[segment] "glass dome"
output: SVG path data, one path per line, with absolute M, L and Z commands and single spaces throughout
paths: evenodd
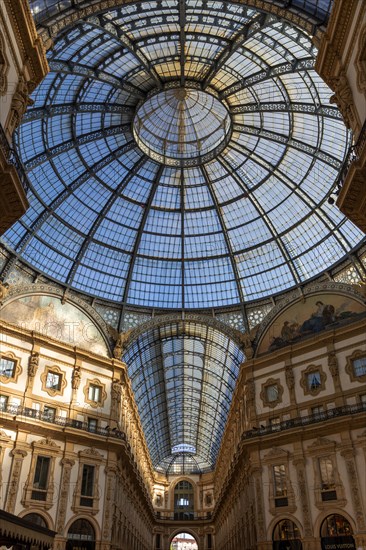
M 316 51 L 308 35 L 284 21 L 238 3 L 188 0 L 184 5 L 174 1 L 133 3 L 77 21 L 60 34 L 48 56 L 51 71 L 33 95 L 33 103 L 16 135 L 16 145 L 30 179 L 29 210 L 5 235 L 4 242 L 20 259 L 64 286 L 125 306 L 168 309 L 197 309 L 234 306 L 270 296 L 306 283 L 344 258 L 364 237 L 328 200 L 351 142 L 338 110 L 328 102 L 332 94 L 314 70 Z M 56 10 L 67 8 L 67 3 L 55 3 Z M 322 3 L 325 18 L 330 4 Z

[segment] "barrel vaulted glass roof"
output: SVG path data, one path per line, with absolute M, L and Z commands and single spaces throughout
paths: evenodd
M 153 464 L 158 471 L 178 474 L 210 471 L 214 467 L 240 365 L 243 360 L 243 354 L 237 345 L 227 336 L 216 329 L 197 322 L 196 321 L 168 323 L 146 332 L 133 342 L 124 356 L 135 395 L 145 435 Z
M 308 35 L 286 22 L 239 3 L 187 0 L 183 2 L 170 1 L 130 3 L 76 22 L 61 33 L 48 56 L 51 71 L 34 93 L 32 103 L 16 136 L 16 144 L 30 180 L 30 210 L 5 234 L 5 244 L 34 268 L 70 288 L 117 303 L 150 308 L 205 308 L 233 306 L 279 293 L 308 281 L 344 258 L 362 240 L 362 234 L 327 201 L 349 147 L 350 138 L 337 109 L 329 102 L 332 94 L 313 69 L 316 52 Z M 328 11 L 329 2 L 303 2 L 300 9 Z

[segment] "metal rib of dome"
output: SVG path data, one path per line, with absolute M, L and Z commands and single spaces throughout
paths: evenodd
M 188 0 L 184 3 L 131 3 L 79 22 L 60 36 L 49 55 L 51 71 L 33 96 L 34 102 L 18 132 L 16 142 L 31 184 L 30 209 L 5 235 L 5 243 L 34 268 L 66 286 L 108 300 L 134 306 L 165 308 L 207 308 L 234 305 L 279 293 L 303 283 L 334 265 L 360 243 L 363 235 L 327 201 L 351 141 L 337 109 L 329 104 L 331 92 L 314 71 L 315 51 L 308 36 L 283 21 L 239 4 Z M 139 108 L 153 94 L 167 94 L 179 89 L 204 93 L 229 110 L 232 128 L 224 150 L 216 150 L 219 138 L 198 163 L 196 151 L 174 167 L 148 157 L 133 136 L 132 125 Z

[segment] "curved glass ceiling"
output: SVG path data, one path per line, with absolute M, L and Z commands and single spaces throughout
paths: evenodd
M 235 343 L 218 330 L 200 323 L 191 321 L 181 321 L 157 327 L 146 332 L 131 344 L 123 358 L 128 366 L 128 371 L 153 465 L 159 471 L 166 473 L 197 473 L 211 471 L 215 464 L 241 362 L 244 358 L 243 353 Z
M 153 159 L 164 164 L 178 167 L 198 165 L 216 156 L 225 146 L 230 139 L 231 121 L 227 107 L 220 101 L 204 91 L 181 86 L 160 92 L 150 97 L 138 108 L 133 123 L 133 134 L 140 149 Z
M 284 22 L 238 3 L 188 0 L 180 3 L 174 1 L 131 3 L 76 23 L 59 37 L 48 57 L 51 70 L 33 96 L 34 102 L 16 136 L 16 144 L 31 182 L 29 211 L 5 234 L 5 243 L 34 268 L 62 284 L 97 297 L 132 306 L 164 308 L 206 308 L 235 305 L 279 293 L 303 283 L 337 263 L 361 242 L 364 235 L 327 202 L 351 141 L 337 109 L 329 104 L 331 92 L 314 71 L 315 50 L 306 34 Z

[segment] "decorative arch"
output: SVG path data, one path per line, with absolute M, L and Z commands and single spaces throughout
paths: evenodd
M 39 516 L 44 520 L 47 529 L 54 530 L 54 521 L 52 517 L 45 511 L 41 509 L 33 509 L 31 508 L 29 509 L 24 510 L 19 514 L 19 518 L 20 517 L 27 520 L 28 516 L 35 515 Z
M 331 506 L 320 513 L 316 518 L 314 522 L 314 532 L 315 536 L 320 538 L 321 534 L 321 528 L 324 521 L 327 517 L 334 515 L 339 515 L 344 517 L 350 524 L 354 533 L 357 532 L 357 527 L 355 522 L 353 518 L 349 515 L 347 511 L 342 508 L 332 507 Z
M 273 518 L 271 522 L 269 523 L 267 531 L 267 540 L 273 540 L 273 536 L 274 530 L 278 523 L 284 520 L 289 520 L 293 522 L 299 530 L 301 538 L 303 538 L 304 534 L 304 530 L 302 525 L 298 519 L 298 518 L 291 514 L 287 513 L 285 514 L 281 514 Z
M 64 290 L 49 284 L 10 285 L 0 304 L 2 319 L 11 323 L 17 324 L 26 329 L 28 324 L 31 330 L 38 330 L 32 326 L 38 323 L 40 329 L 48 324 L 51 329 L 44 334 L 51 339 L 65 342 L 73 345 L 79 345 L 90 351 L 102 355 L 111 356 L 111 340 L 106 323 L 93 307 L 84 300 L 74 295 L 67 295 Z M 42 303 L 43 298 L 53 306 L 53 314 L 48 315 Z M 19 313 L 19 304 L 23 306 L 24 312 Z M 19 316 L 23 319 L 19 325 Z M 80 342 L 73 341 L 80 337 Z M 39 319 L 34 318 L 39 314 Z M 33 311 L 30 306 L 32 303 Z
M 94 517 L 84 514 L 79 514 L 70 518 L 66 525 L 64 531 L 67 539 L 67 537 L 70 529 L 75 522 L 79 520 L 84 520 L 88 522 L 90 524 L 94 531 L 95 536 L 94 543 L 102 538 L 101 537 L 101 530 L 99 525 L 95 519 Z
M 364 300 L 359 292 L 353 286 L 343 283 L 338 283 L 333 282 L 319 283 L 305 288 L 302 294 L 297 291 L 291 293 L 270 311 L 260 326 L 255 340 L 256 353 L 259 354 L 280 349 L 296 342 L 305 336 L 314 334 L 347 320 L 352 317 L 366 312 Z M 319 314 L 318 323 L 316 318 Z
M 169 324 L 176 323 L 186 330 L 189 328 L 189 322 L 203 324 L 218 330 L 227 336 L 240 346 L 242 345 L 242 339 L 243 333 L 231 327 L 219 320 L 210 316 L 201 314 L 186 313 L 183 320 L 181 313 L 176 313 L 159 316 L 142 323 L 127 333 L 126 333 L 126 348 L 129 345 L 141 335 L 150 330 L 161 327 Z
M 186 533 L 192 536 L 195 540 L 199 549 L 200 550 L 200 539 L 199 535 L 195 532 L 195 530 L 189 527 L 187 527 L 182 528 L 176 528 L 170 533 L 169 538 L 169 544 L 171 544 L 171 543 L 174 538 L 175 537 L 181 533 Z

